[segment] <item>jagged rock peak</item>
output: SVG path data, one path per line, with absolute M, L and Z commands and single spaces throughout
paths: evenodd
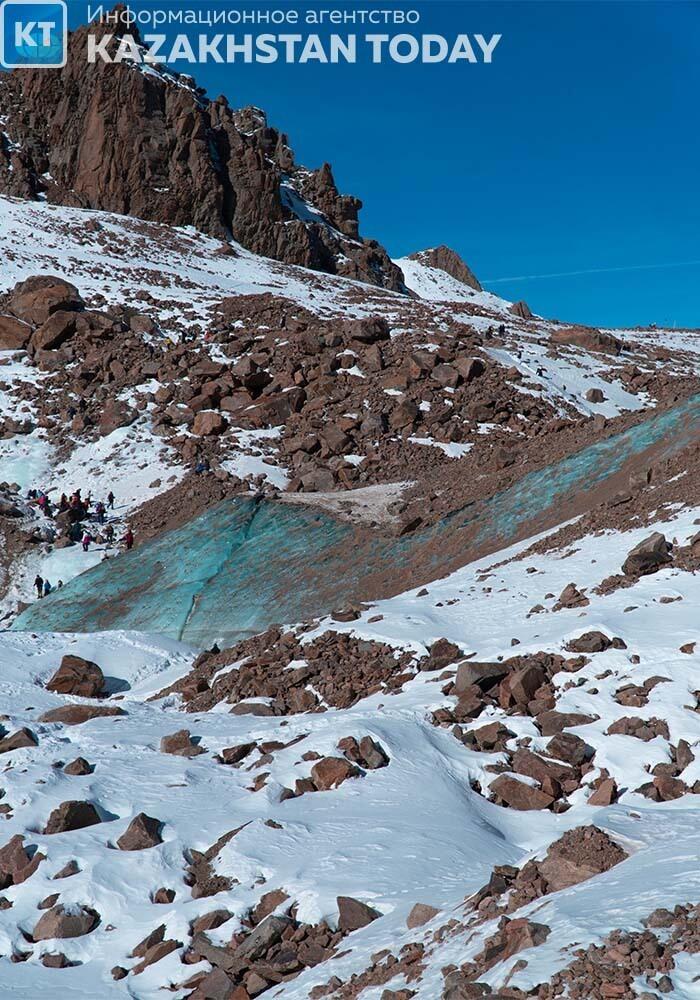
M 402 273 L 379 243 L 359 237 L 360 200 L 339 194 L 329 164 L 310 171 L 296 165 L 286 135 L 269 126 L 264 112 L 257 108 L 232 109 L 224 96 L 211 101 L 191 77 L 132 60 L 113 64 L 87 61 L 88 35 L 115 35 L 108 45 L 116 49 L 121 28 L 102 24 L 79 27 L 69 38 L 67 66 L 60 70 L 24 69 L 0 75 L 0 194 L 119 213 L 177 226 L 191 225 L 208 234 L 236 240 L 253 252 L 289 263 L 344 276 L 397 291 L 405 291 Z
M 445 245 L 441 245 L 437 247 L 428 249 L 409 255 L 409 259 L 417 261 L 423 265 L 444 271 L 458 281 L 478 291 L 482 291 L 482 286 L 471 270 L 457 253 Z

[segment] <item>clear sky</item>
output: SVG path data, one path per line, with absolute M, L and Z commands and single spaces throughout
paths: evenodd
M 379 0 L 366 6 L 420 10 L 421 23 L 407 30 L 415 33 L 503 35 L 491 65 L 396 65 L 271 65 L 197 66 L 193 72 L 212 97 L 224 92 L 233 105 L 255 104 L 267 110 L 270 123 L 288 133 L 298 161 L 313 167 L 330 160 L 340 190 L 362 197 L 361 232 L 380 240 L 395 257 L 442 242 L 456 248 L 488 288 L 510 298 L 523 298 L 540 314 L 598 324 L 670 324 L 700 326 L 700 133 L 698 126 L 700 2 L 581 2 L 565 0 L 473 3 L 456 0 L 395 3 Z M 296 4 L 288 0 L 213 2 L 189 0 L 167 4 L 155 0 L 132 7 L 358 9 L 343 0 Z M 74 23 L 86 6 L 82 1 L 69 4 Z M 337 32 L 380 30 L 359 27 L 333 28 Z

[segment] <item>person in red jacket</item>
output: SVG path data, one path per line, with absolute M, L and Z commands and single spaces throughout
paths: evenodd
M 133 547 L 134 541 L 134 536 L 131 528 L 128 528 L 124 536 L 121 541 L 125 544 L 127 550 L 129 550 Z

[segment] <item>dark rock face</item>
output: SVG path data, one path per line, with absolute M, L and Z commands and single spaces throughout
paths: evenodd
M 458 281 L 478 291 L 482 291 L 482 287 L 474 274 L 456 252 L 443 244 L 437 247 L 417 252 L 409 256 L 409 259 L 417 261 L 423 265 L 444 271 Z
M 254 108 L 232 111 L 224 97 L 210 102 L 188 77 L 167 79 L 151 69 L 146 75 L 137 64 L 87 62 L 87 35 L 121 34 L 125 29 L 92 24 L 70 35 L 68 65 L 59 71 L 20 70 L 0 79 L 0 99 L 10 140 L 0 147 L 0 193 L 29 199 L 44 194 L 49 202 L 104 210 L 175 225 L 192 225 L 213 236 L 235 239 L 254 252 L 283 261 L 346 276 L 398 291 L 404 289 L 402 273 L 378 243 L 359 239 L 357 214 L 362 202 L 339 194 L 328 163 L 315 172 L 297 168 L 285 135 L 269 127 L 263 112 Z M 320 213 L 309 220 L 308 201 Z

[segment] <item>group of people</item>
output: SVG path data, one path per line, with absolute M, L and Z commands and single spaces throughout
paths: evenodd
M 86 496 L 82 496 L 81 489 L 77 489 L 71 494 L 62 493 L 58 503 L 52 503 L 47 491 L 36 489 L 28 490 L 27 499 L 35 503 L 45 516 L 55 519 L 62 515 L 61 520 L 67 522 L 67 534 L 71 543 L 81 543 L 83 551 L 87 553 L 90 549 L 90 545 L 98 541 L 104 541 L 109 549 L 115 542 L 115 525 L 107 520 L 108 512 L 114 510 L 116 497 L 111 489 L 107 495 L 106 502 L 99 501 L 94 504 L 91 491 Z M 34 583 L 38 598 L 46 597 L 55 589 L 62 589 L 63 581 L 59 580 L 55 588 L 49 581 L 37 573 Z M 134 544 L 134 533 L 128 526 L 123 536 L 117 541 L 130 551 Z M 101 527 L 95 535 L 82 523 L 89 519 Z
M 54 588 L 53 587 L 48 579 L 43 579 L 39 573 L 35 576 L 34 586 L 37 592 L 37 597 L 42 598 L 48 596 Z M 63 581 L 59 579 L 57 585 L 56 589 L 61 589 L 63 586 Z

